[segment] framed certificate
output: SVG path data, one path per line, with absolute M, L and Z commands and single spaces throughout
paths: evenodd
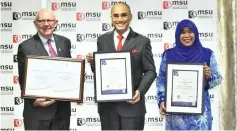
M 94 75 L 95 73 L 95 79 L 94 83 L 95 89 L 95 101 L 98 102 L 108 102 L 121 101 L 125 101 L 132 100 L 134 94 L 133 90 L 131 70 L 131 53 L 129 52 L 104 53 L 93 52 L 94 57 L 95 69 Z
M 85 69 L 85 60 L 80 59 L 68 58 L 57 57 L 41 56 L 26 56 L 25 71 L 24 80 L 24 84 L 22 96 L 24 98 L 40 98 L 53 99 L 63 101 L 70 101 L 83 102 L 84 77 Z
M 182 63 L 167 63 L 166 72 L 167 70 L 166 81 L 167 79 L 166 88 L 166 95 L 165 102 L 166 112 L 169 114 L 196 114 L 198 115 L 203 114 L 204 88 L 204 70 L 203 65 L 205 64 L 194 63 L 196 64 L 190 63 L 186 64 Z

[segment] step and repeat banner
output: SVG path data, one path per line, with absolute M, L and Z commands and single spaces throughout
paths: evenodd
M 72 43 L 71 53 L 73 58 L 85 58 L 86 53 L 96 51 L 97 46 L 96 43 L 97 39 L 100 35 L 109 31 L 113 30 L 111 23 L 110 15 L 111 7 L 119 1 L 105 0 L 28 0 L 1 0 L 1 32 L 0 55 L 0 85 L 1 89 L 0 93 L 1 97 L 1 130 L 24 130 L 24 126 L 22 114 L 23 110 L 24 100 L 20 98 L 20 88 L 18 82 L 18 70 L 16 57 L 18 45 L 25 40 L 33 36 L 36 32 L 33 22 L 38 10 L 44 7 L 51 8 L 55 13 L 59 21 L 55 33 L 68 37 Z M 137 32 L 151 39 L 152 50 L 158 74 L 162 54 L 164 50 L 174 47 L 175 35 L 175 30 L 179 21 L 183 19 L 189 19 L 195 22 L 199 30 L 199 35 L 203 46 L 211 48 L 215 53 L 218 63 L 220 56 L 217 40 L 217 0 L 201 0 L 197 1 L 179 0 L 124 0 L 124 2 L 130 5 L 133 16 L 131 27 Z M 84 90 L 84 103 L 81 105 L 72 102 L 71 127 L 72 130 L 100 130 L 100 120 L 97 111 L 97 105 L 94 101 L 94 77 L 92 72 L 88 63 L 86 63 L 85 89 Z M 160 115 L 157 104 L 156 87 L 156 82 L 155 80 L 150 89 L 146 94 L 146 100 L 147 112 L 145 122 L 145 130 L 165 130 L 165 117 Z M 219 130 L 219 103 L 218 88 L 210 91 L 210 95 L 212 107 L 213 121 L 213 130 Z

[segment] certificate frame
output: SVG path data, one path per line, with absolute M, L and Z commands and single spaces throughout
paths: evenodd
M 85 60 L 83 59 L 70 58 L 60 57 L 40 56 L 37 56 L 29 55 L 25 57 L 25 61 L 24 80 L 23 87 L 21 96 L 23 97 L 21 98 L 28 98 L 32 99 L 43 98 L 54 100 L 63 101 L 69 101 L 74 102 L 83 103 L 84 85 L 85 64 Z M 27 80 L 32 78 L 27 78 L 27 77 L 32 76 L 32 73 L 27 71 L 30 70 L 34 65 L 33 69 L 42 69 L 43 64 L 39 65 L 33 64 L 31 64 L 37 62 L 43 62 L 49 64 L 47 65 L 53 67 L 53 64 L 60 64 L 64 63 L 65 67 L 67 66 L 69 68 L 64 68 L 62 69 L 64 71 L 56 73 L 62 73 L 69 74 L 72 72 L 66 72 L 70 70 L 70 67 L 77 67 L 79 64 L 80 68 L 78 70 L 74 69 L 76 73 L 73 73 L 75 77 L 74 81 L 77 81 L 78 85 L 74 87 L 73 85 L 69 87 L 73 87 L 74 89 L 61 91 L 52 91 L 55 93 L 53 97 L 52 93 L 51 95 L 37 95 L 40 94 L 44 94 L 42 90 L 37 89 L 31 89 L 27 86 L 33 85 Z M 61 79 L 63 81 L 61 84 L 60 81 L 54 82 L 53 81 L 57 80 L 57 79 L 59 75 L 54 75 L 54 80 L 51 76 L 52 82 L 50 82 L 51 87 L 55 87 L 55 85 L 60 85 L 64 82 L 68 80 L 66 79 L 71 78 L 66 75 Z M 56 72 L 57 67 L 54 65 L 55 68 L 50 68 L 51 72 Z M 69 93 L 65 96 L 61 97 L 66 92 L 72 92 L 74 93 L 70 95 Z M 58 70 L 62 70 L 61 69 L 62 68 L 58 69 Z M 64 81 L 63 80 L 64 78 L 66 80 Z M 68 66 L 69 64 L 72 66 Z M 65 87 L 65 88 L 69 88 L 67 87 L 69 86 Z M 58 92 L 58 94 L 56 93 L 54 92 Z M 33 75 L 35 78 L 36 76 Z M 45 76 L 40 76 L 43 77 Z
M 204 63 L 177 63 L 167 62 L 166 71 L 166 84 L 165 88 L 166 92 L 165 101 L 166 113 L 169 114 L 186 114 L 197 115 L 201 115 L 203 114 L 204 106 L 204 82 L 205 80 L 204 69 L 203 67 Z
M 95 97 L 95 101 L 96 103 L 103 102 L 111 102 L 126 101 L 133 100 L 134 92 L 132 77 L 131 56 L 131 52 L 126 51 L 122 51 L 120 52 L 93 52 L 94 62 L 94 75 L 95 75 L 94 79 L 94 83 L 95 91 L 94 89 Z M 114 77 L 110 77 L 108 76 L 113 76 L 114 72 L 110 73 L 111 70 L 108 73 L 107 69 L 111 69 L 112 66 L 114 62 L 120 63 L 118 64 L 125 66 L 121 70 L 123 73 L 123 70 L 125 74 L 122 73 L 122 76 L 124 75 L 126 79 L 122 78 L 125 82 L 121 84 L 121 88 L 113 89 L 116 86 L 111 86 L 111 81 L 115 81 Z M 113 71 L 120 70 L 116 65 Z M 103 68 L 108 68 L 106 69 Z M 105 89 L 108 88 L 107 90 Z

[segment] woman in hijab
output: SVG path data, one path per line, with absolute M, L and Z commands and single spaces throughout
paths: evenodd
M 205 48 L 201 45 L 201 43 L 199 39 L 199 35 L 198 30 L 196 26 L 192 21 L 185 19 L 180 22 L 177 26 L 175 34 L 175 42 L 176 46 L 173 48 L 167 50 L 163 53 L 159 74 L 157 78 L 157 85 L 158 105 L 160 109 L 160 114 L 166 115 L 166 130 L 211 130 L 212 126 L 212 120 L 211 107 L 209 95 L 208 90 L 216 86 L 221 83 L 222 79 L 218 67 L 213 51 L 211 49 Z M 205 80 L 207 84 L 204 88 L 204 111 L 203 115 L 181 115 L 183 114 L 177 115 L 167 115 L 165 111 L 164 101 L 165 95 L 166 71 L 166 62 L 187 63 L 205 63 L 204 68 Z

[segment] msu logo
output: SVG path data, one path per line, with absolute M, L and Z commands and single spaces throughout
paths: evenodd
M 13 12 L 13 20 L 19 20 L 21 18 L 21 14 L 18 12 Z
M 78 118 L 77 121 L 77 126 L 83 126 L 86 122 L 87 121 L 83 118 Z

